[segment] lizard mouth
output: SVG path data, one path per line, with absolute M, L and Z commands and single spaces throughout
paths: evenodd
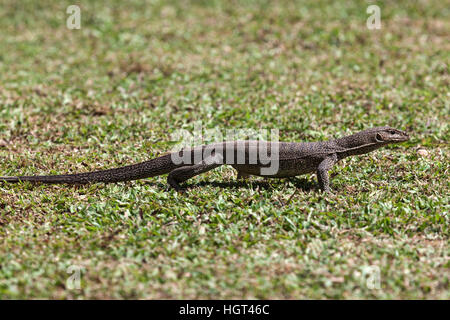
M 403 138 L 402 136 L 401 141 L 408 141 L 410 138 L 409 134 L 405 132 L 403 132 Z
M 410 138 L 408 133 L 403 131 L 398 130 L 398 134 L 396 136 L 392 137 L 392 140 L 398 142 L 408 141 Z
M 408 134 L 406 132 L 398 130 L 389 130 L 386 134 L 386 135 L 379 133 L 377 133 L 376 138 L 375 138 L 377 142 L 384 143 L 401 142 L 408 141 L 410 138 Z

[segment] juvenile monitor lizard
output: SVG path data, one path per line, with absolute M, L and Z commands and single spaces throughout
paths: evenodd
M 232 165 L 238 171 L 238 179 L 253 175 L 275 178 L 282 178 L 296 176 L 308 173 L 316 172 L 320 188 L 326 192 L 330 191 L 328 171 L 340 160 L 349 156 L 365 154 L 389 144 L 407 141 L 410 137 L 406 132 L 386 126 L 372 128 L 344 137 L 327 141 L 298 143 L 292 142 L 272 142 L 248 140 L 244 141 L 229 141 L 185 149 L 169 153 L 142 163 L 104 170 L 74 174 L 37 176 L 0 177 L 0 181 L 7 182 L 15 182 L 28 181 L 36 183 L 61 184 L 84 184 L 101 182 L 110 183 L 134 180 L 168 174 L 167 183 L 176 190 L 181 190 L 180 183 L 200 174 L 226 164 Z

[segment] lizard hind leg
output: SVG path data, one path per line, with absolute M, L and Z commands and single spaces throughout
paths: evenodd
M 173 188 L 177 191 L 181 191 L 183 189 L 179 184 L 193 177 L 211 170 L 217 168 L 223 164 L 221 161 L 220 156 L 212 156 L 203 160 L 197 164 L 184 166 L 177 168 L 170 172 L 167 178 L 167 183 Z

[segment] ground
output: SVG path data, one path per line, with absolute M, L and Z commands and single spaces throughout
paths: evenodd
M 81 10 L 81 30 L 66 27 L 68 1 L 0 1 L 0 176 L 79 172 L 125 165 L 150 159 L 171 149 L 178 142 L 173 138 L 178 129 L 193 130 L 195 123 L 224 132 L 228 129 L 278 129 L 282 141 L 320 141 L 379 125 L 387 125 L 410 132 L 411 141 L 345 160 L 331 170 L 333 194 L 321 194 L 312 175 L 286 180 L 250 179 L 248 183 L 238 182 L 232 167 L 222 167 L 189 181 L 190 187 L 185 195 L 167 189 L 164 176 L 135 182 L 75 187 L 67 186 L 0 185 L 0 298 L 74 298 L 78 299 L 101 298 L 218 298 L 318 299 L 335 298 L 449 299 L 449 97 L 449 8 L 444 1 L 276 1 L 76 1 Z M 369 29 L 366 24 L 369 4 L 380 5 L 381 29 Z

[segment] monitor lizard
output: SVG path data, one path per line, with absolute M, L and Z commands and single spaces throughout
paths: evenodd
M 253 175 L 275 178 L 283 178 L 316 172 L 319 186 L 325 192 L 330 192 L 330 187 L 328 171 L 340 160 L 350 156 L 365 154 L 389 144 L 403 142 L 409 140 L 409 135 L 403 131 L 386 126 L 372 128 L 341 138 L 318 142 L 272 142 L 251 140 L 241 141 L 229 141 L 196 147 L 168 153 L 159 157 L 140 163 L 111 169 L 73 174 L 33 176 L 0 177 L 1 182 L 16 182 L 27 181 L 35 183 L 66 184 L 111 183 L 134 180 L 168 174 L 167 181 L 169 185 L 178 191 L 182 190 L 181 183 L 195 176 L 226 164 L 232 165 L 238 171 L 238 179 Z M 272 166 L 277 170 L 268 170 Z

